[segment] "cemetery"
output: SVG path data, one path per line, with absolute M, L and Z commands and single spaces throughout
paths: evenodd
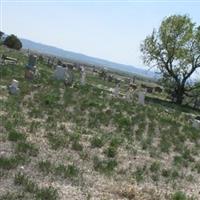
M 1 64 L 0 69 L 1 78 L 0 83 L 0 115 L 1 119 L 0 132 L 0 199 L 4 200 L 9 199 L 40 199 L 44 200 L 69 199 L 93 199 L 98 200 L 103 199 L 164 200 L 176 200 L 175 197 L 183 195 L 183 200 L 199 199 L 200 185 L 200 111 L 191 107 L 181 107 L 170 102 L 163 87 L 155 83 L 151 84 L 147 81 L 110 72 L 89 67 L 85 64 L 78 64 L 67 61 L 56 62 L 59 58 L 42 55 L 31 52 L 27 55 L 24 51 L 17 52 L 13 50 L 8 53 L 6 48 L 0 45 L 0 55 L 8 55 L 9 59 L 15 62 Z

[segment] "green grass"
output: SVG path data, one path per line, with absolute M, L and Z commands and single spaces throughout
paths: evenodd
M 63 147 L 63 148 L 68 146 L 69 142 L 68 139 L 69 138 L 65 135 L 60 134 L 52 133 L 51 132 L 47 134 L 47 138 L 49 142 L 49 143 L 54 150 L 57 150 L 59 148 Z
M 25 141 L 24 141 L 17 143 L 15 151 L 17 152 L 15 153 L 19 153 L 26 154 L 29 156 L 33 156 L 33 157 L 37 156 L 37 155 L 39 151 L 37 147 L 33 144 Z
M 47 160 L 45 161 L 41 161 L 38 163 L 38 167 L 39 171 L 40 171 L 45 175 L 51 174 L 56 176 L 60 176 L 60 177 L 73 179 L 78 177 L 79 173 L 79 169 L 73 164 L 66 165 L 68 166 L 62 164 L 56 165 Z
M 27 137 L 23 134 L 14 130 L 12 130 L 9 132 L 8 139 L 8 140 L 16 142 L 19 141 L 27 139 L 25 138 Z
M 117 166 L 117 161 L 114 159 L 103 160 L 99 159 L 96 155 L 93 159 L 93 165 L 95 170 L 100 172 L 101 173 L 108 175 L 109 175 L 114 172 L 114 170 Z
M 103 138 L 102 138 L 98 136 L 93 136 L 93 138 L 91 140 L 91 147 L 94 148 L 101 148 L 103 145 Z
M 138 182 L 144 181 L 146 175 L 147 169 L 146 165 L 145 165 L 141 167 L 137 166 L 137 167 L 133 174 L 134 179 Z
M 189 198 L 187 198 L 185 193 L 180 191 L 176 192 L 172 195 L 172 200 L 186 200 Z
M 26 161 L 25 160 L 22 156 L 18 155 L 10 157 L 5 157 L 1 156 L 0 159 L 0 169 L 9 170 L 14 169 L 18 167 L 18 165 L 22 164 Z
M 117 148 L 115 147 L 111 146 L 109 147 L 105 150 L 105 154 L 110 158 L 114 158 L 117 154 Z
M 14 182 L 15 184 L 23 187 L 24 192 L 27 192 L 32 194 L 34 198 L 42 200 L 57 200 L 58 198 L 58 191 L 52 187 L 51 186 L 43 188 L 39 188 L 37 184 L 34 182 L 27 176 L 21 173 L 19 173 L 15 175 Z

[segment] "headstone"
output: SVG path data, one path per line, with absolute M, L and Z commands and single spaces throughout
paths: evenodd
M 145 92 L 141 91 L 138 93 L 138 103 L 142 105 L 146 104 L 145 103 Z
M 131 101 L 131 92 L 129 88 L 126 94 L 126 99 L 127 101 Z
M 58 80 L 65 80 L 67 72 L 68 69 L 58 65 L 55 70 L 54 73 L 54 78 Z
M 80 81 L 81 85 L 85 85 L 86 72 L 85 71 L 84 67 L 81 67 L 81 77 Z
M 117 97 L 119 96 L 120 85 L 121 84 L 117 83 L 115 88 L 114 91 L 114 96 Z
M 74 76 L 72 70 L 71 71 L 68 67 L 64 68 L 66 69 L 65 77 L 65 81 L 64 82 L 65 86 L 71 86 L 73 84 Z
M 34 79 L 34 72 L 33 71 L 29 69 L 25 69 L 25 79 L 32 80 Z
M 8 89 L 9 87 L 9 92 L 12 94 L 18 94 L 19 93 L 19 89 L 18 86 L 19 82 L 17 80 L 13 79 L 11 85 L 9 85 Z
M 37 61 L 37 56 L 32 54 L 30 55 L 29 56 L 28 64 L 26 65 L 25 74 L 25 79 L 32 80 L 34 79 L 37 71 L 36 63 Z
M 27 68 L 31 70 L 35 70 L 36 67 L 37 57 L 36 55 L 30 55 L 29 58 L 27 66 Z
M 196 119 L 195 118 L 192 122 L 192 126 L 197 129 L 200 129 L 200 120 Z

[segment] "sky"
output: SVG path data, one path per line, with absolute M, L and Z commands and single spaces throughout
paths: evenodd
M 190 16 L 194 22 L 200 25 L 200 0 L 159 0 L 140 0 L 92 0 L 22 0 L 0 0 L 0 29 L 7 34 L 14 34 L 21 38 L 29 39 L 41 43 L 55 46 L 67 50 L 120 63 L 132 65 L 138 67 L 144 67 L 141 56 L 140 45 L 147 35 L 151 34 L 154 28 L 158 29 L 163 19 L 168 16 L 175 14 L 186 14 Z

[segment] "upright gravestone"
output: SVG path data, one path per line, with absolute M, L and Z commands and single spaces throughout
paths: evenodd
M 192 125 L 193 127 L 197 129 L 200 129 L 200 116 L 197 116 L 194 120 L 193 118 Z
M 67 73 L 67 68 L 63 67 L 58 65 L 55 70 L 54 73 L 54 78 L 57 80 L 65 80 Z
M 10 94 L 18 94 L 19 92 L 19 87 L 18 89 L 19 82 L 17 80 L 13 79 L 11 85 L 9 85 L 9 88 L 8 86 Z
M 37 60 L 37 56 L 35 55 L 30 55 L 29 58 L 27 66 L 27 68 L 34 71 L 36 67 Z
M 65 86 L 71 86 L 72 85 L 74 80 L 74 76 L 71 68 L 68 67 L 68 65 L 64 65 L 64 67 L 66 70 L 65 77 L 65 81 L 64 82 Z
M 132 95 L 133 91 L 131 87 L 129 87 L 126 93 L 126 99 L 127 101 L 131 101 L 132 97 Z
M 138 96 L 138 103 L 142 105 L 146 104 L 145 103 L 145 92 L 141 91 L 139 91 Z
M 114 95 L 115 97 L 119 97 L 120 83 L 117 83 L 115 88 L 114 91 Z
M 81 69 L 80 73 L 81 73 L 80 81 L 81 85 L 85 85 L 86 74 L 85 69 L 82 65 Z
M 32 53 L 29 57 L 28 64 L 26 65 L 25 74 L 25 78 L 29 80 L 33 80 L 35 76 L 35 74 L 37 70 L 36 64 L 37 62 L 37 57 L 36 55 L 32 55 Z

